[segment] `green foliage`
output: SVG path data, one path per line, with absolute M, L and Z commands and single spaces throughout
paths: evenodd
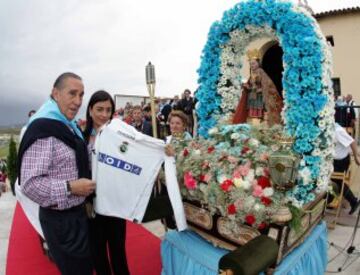
M 17 152 L 16 143 L 13 138 L 13 136 L 12 135 L 10 140 L 9 147 L 9 154 L 7 158 L 7 168 L 8 176 L 10 183 L 11 188 L 14 195 L 15 195 L 14 185 L 17 177 Z
M 302 229 L 301 218 L 303 214 L 303 213 L 302 209 L 300 209 L 290 204 L 289 207 L 290 211 L 292 215 L 292 219 L 289 223 L 289 226 L 293 229 L 294 229 L 296 233 L 300 233 Z

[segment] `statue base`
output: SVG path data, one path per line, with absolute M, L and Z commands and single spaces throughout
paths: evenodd
M 321 220 L 323 216 L 326 204 L 326 192 L 317 195 L 316 199 L 303 207 L 304 213 L 301 219 L 301 225 L 298 231 L 290 227 L 289 222 L 278 223 L 271 223 L 267 229 L 260 231 L 250 226 L 243 224 L 239 226 L 240 233 L 235 235 L 227 230 L 228 219 L 217 214 L 213 215 L 205 207 L 201 207 L 200 203 L 194 201 L 184 200 L 184 207 L 187 221 L 191 229 L 196 232 L 215 246 L 221 247 L 232 251 L 261 235 L 266 235 L 278 242 L 279 248 L 276 265 L 280 263 L 282 259 L 301 243 L 310 234 L 312 230 Z

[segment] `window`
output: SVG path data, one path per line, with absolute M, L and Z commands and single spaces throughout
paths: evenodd
M 334 46 L 334 39 L 332 35 L 328 36 L 326 36 L 326 40 L 333 48 Z
M 332 78 L 333 88 L 335 97 L 336 96 L 340 96 L 341 94 L 341 89 L 340 78 Z

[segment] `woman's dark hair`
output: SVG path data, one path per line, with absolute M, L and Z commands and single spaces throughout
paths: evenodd
M 90 136 L 93 129 L 93 120 L 90 115 L 90 110 L 96 103 L 106 101 L 110 101 L 112 109 L 111 112 L 111 117 L 109 118 L 112 118 L 115 111 L 115 105 L 114 101 L 109 93 L 103 90 L 99 90 L 94 93 L 91 97 L 88 104 L 86 114 L 86 124 L 85 129 L 83 134 L 86 141 L 87 143 L 89 140 Z

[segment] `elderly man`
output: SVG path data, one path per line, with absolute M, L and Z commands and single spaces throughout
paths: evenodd
M 90 180 L 90 175 L 87 148 L 80 131 L 75 122 L 75 117 L 82 103 L 84 92 L 84 86 L 81 78 L 73 73 L 64 73 L 56 79 L 51 94 L 51 98 L 31 118 L 27 129 L 20 144 L 19 155 L 19 180 L 23 193 L 32 200 L 40 205 L 39 216 L 41 226 L 51 254 L 62 274 L 92 274 L 92 264 L 88 237 L 88 223 L 84 205 L 85 198 L 95 190 L 95 182 Z

